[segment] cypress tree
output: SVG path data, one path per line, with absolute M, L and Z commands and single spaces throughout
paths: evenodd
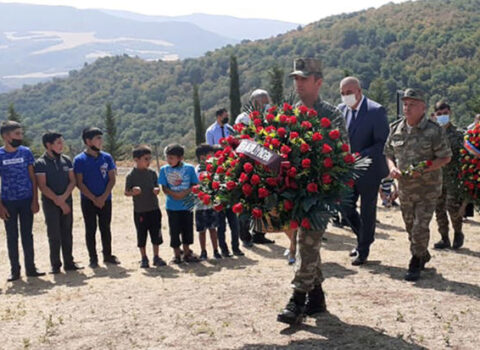
M 236 118 L 240 113 L 241 111 L 241 103 L 239 81 L 238 68 L 237 59 L 233 54 L 230 58 L 230 115 L 232 123 L 233 125 Z
M 204 129 L 201 112 L 200 102 L 198 90 L 198 86 L 195 84 L 193 87 L 193 103 L 194 111 L 193 115 L 195 130 L 195 140 L 197 146 L 203 142 L 204 142 L 205 137 L 204 133 Z
M 276 65 L 269 71 L 270 83 L 270 94 L 273 104 L 280 105 L 284 100 L 283 82 L 284 76 L 284 70 L 277 65 Z
M 117 129 L 115 120 L 110 103 L 106 103 L 106 110 L 104 119 L 106 136 L 105 151 L 111 154 L 114 159 L 118 159 L 122 156 L 121 147 L 122 146 L 119 141 L 117 133 Z

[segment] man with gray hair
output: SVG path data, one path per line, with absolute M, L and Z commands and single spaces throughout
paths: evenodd
M 338 106 L 346 121 L 352 153 L 359 153 L 361 157 L 369 157 L 372 161 L 370 167 L 355 182 L 351 205 L 346 206 L 343 210 L 346 218 L 357 238 L 357 247 L 349 254 L 354 258 L 352 265 L 362 265 L 366 261 L 369 254 L 371 244 L 373 243 L 376 225 L 376 203 L 381 180 L 388 175 L 388 169 L 383 151 L 385 143 L 389 133 L 389 127 L 385 108 L 376 102 L 364 96 L 359 79 L 350 75 L 340 82 L 340 92 L 343 103 Z M 359 214 L 355 207 L 359 197 L 361 202 Z

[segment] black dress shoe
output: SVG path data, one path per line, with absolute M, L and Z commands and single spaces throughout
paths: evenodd
M 79 264 L 74 263 L 71 265 L 66 265 L 64 268 L 65 271 L 74 271 L 84 269 L 84 267 L 77 265 Z
M 226 257 L 231 257 L 231 255 L 229 251 L 227 250 L 222 250 L 221 254 L 222 254 L 223 257 L 228 258 Z
M 50 272 L 48 273 L 53 274 L 59 274 L 61 272 L 59 267 L 57 268 L 52 268 Z
M 267 239 L 264 234 L 259 233 L 255 233 L 252 238 L 252 242 L 256 244 L 272 244 L 276 242 L 273 240 Z
M 304 317 L 306 294 L 307 293 L 303 293 L 295 291 L 293 295 L 290 299 L 284 310 L 279 314 L 277 316 L 277 321 L 291 325 L 297 324 L 301 323 Z
M 305 315 L 311 316 L 318 313 L 322 313 L 327 311 L 324 292 L 321 285 L 313 287 L 315 288 L 307 294 L 307 299 L 305 307 Z
M 95 260 L 91 260 L 89 264 L 89 267 L 93 269 L 97 268 L 99 267 L 98 263 L 99 262 Z
M 118 265 L 120 264 L 120 262 L 116 256 L 112 255 L 109 256 L 104 258 L 104 262 L 106 263 Z
M 33 270 L 28 272 L 25 274 L 29 277 L 37 277 L 44 276 L 47 274 L 44 272 L 40 272 L 37 270 Z
M 352 261 L 352 265 L 355 266 L 359 266 L 364 264 L 367 260 L 367 258 L 366 257 L 362 257 L 359 255 Z
M 242 243 L 244 247 L 249 248 L 253 247 L 253 243 L 250 239 L 250 241 L 243 241 Z
M 7 282 L 12 282 L 20 279 L 20 273 L 13 273 L 7 278 Z
M 350 257 L 355 257 L 359 254 L 357 249 L 355 247 L 354 250 L 353 248 L 349 254 Z
M 447 236 L 446 238 L 442 238 L 441 240 L 434 244 L 434 249 L 446 249 L 451 248 L 451 244 L 449 239 Z
M 245 254 L 239 249 L 235 249 L 234 251 L 233 249 L 233 254 L 236 256 L 244 256 Z
M 464 243 L 464 234 L 461 232 L 456 232 L 454 235 L 454 239 L 453 241 L 452 248 L 456 250 L 462 247 Z

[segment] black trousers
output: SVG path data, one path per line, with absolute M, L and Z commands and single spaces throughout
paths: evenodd
M 374 237 L 376 225 L 376 206 L 380 182 L 369 185 L 354 186 L 354 191 L 352 195 L 352 200 L 351 205 L 345 206 L 343 212 L 346 218 L 357 238 L 357 249 L 361 257 L 366 258 L 369 254 L 370 246 L 374 241 Z M 356 208 L 356 203 L 360 197 L 360 212 L 359 214 Z
M 73 265 L 72 246 L 72 236 L 73 214 L 72 212 L 66 215 L 63 214 L 62 210 L 51 201 L 42 201 L 42 206 L 45 218 L 50 251 L 50 261 L 53 270 L 61 267 L 62 263 L 60 259 L 60 250 L 62 253 L 64 266 L 69 267 Z
M 97 227 L 97 217 L 98 219 L 98 224 L 100 231 L 103 250 L 102 252 L 105 259 L 112 255 L 111 250 L 111 231 L 110 227 L 111 223 L 112 205 L 111 200 L 107 200 L 103 208 L 101 209 L 95 206 L 91 200 L 82 197 L 81 202 L 81 206 L 85 224 L 86 242 L 89 255 L 91 261 L 98 262 L 98 259 L 96 249 L 96 238 L 95 238 Z

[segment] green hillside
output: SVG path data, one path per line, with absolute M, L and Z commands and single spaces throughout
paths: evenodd
M 412 85 L 426 90 L 431 103 L 445 96 L 454 108 L 454 118 L 461 127 L 469 124 L 473 118 L 472 105 L 480 106 L 480 0 L 428 0 L 397 4 L 389 4 L 380 8 L 344 15 L 330 17 L 295 31 L 267 40 L 248 42 L 207 53 L 204 57 L 176 62 L 148 62 L 126 56 L 100 59 L 78 71 L 71 72 L 68 78 L 31 86 L 0 96 L 0 115 L 6 115 L 8 104 L 13 103 L 26 122 L 30 136 L 38 143 L 41 133 L 47 129 L 59 129 L 72 144 L 79 145 L 81 129 L 88 124 L 100 124 L 106 103 L 110 101 L 118 122 L 118 130 L 123 141 L 128 144 L 159 141 L 165 144 L 174 140 L 192 146 L 194 142 L 192 92 L 192 84 L 199 84 L 201 104 L 208 124 L 213 120 L 213 111 L 220 106 L 228 106 L 228 73 L 230 54 L 236 55 L 238 60 L 242 94 L 245 101 L 250 91 L 256 88 L 268 88 L 268 71 L 276 64 L 290 72 L 293 56 L 316 56 L 322 58 L 325 68 L 325 77 L 322 91 L 324 99 L 339 103 L 338 82 L 348 72 L 360 77 L 366 90 L 370 89 L 373 95 L 380 99 L 386 98 L 389 109 L 393 115 L 396 90 Z M 384 84 L 387 95 L 381 98 L 378 87 Z M 286 77 L 286 89 L 291 89 L 291 81 Z

